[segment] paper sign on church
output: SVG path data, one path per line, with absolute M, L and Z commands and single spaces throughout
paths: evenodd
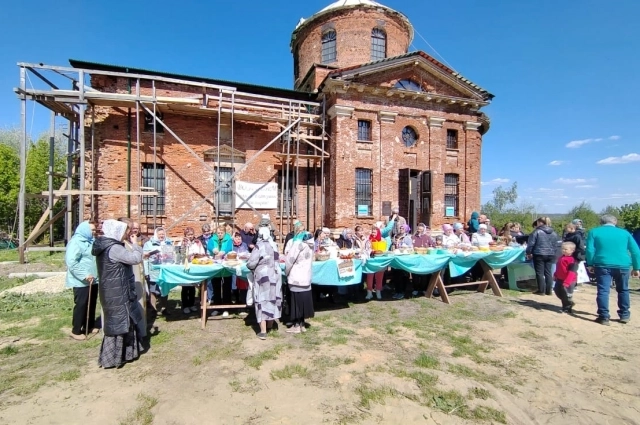
M 278 199 L 278 187 L 277 183 L 251 183 L 239 181 L 235 181 L 236 197 L 236 208 L 241 209 L 251 209 L 252 207 L 255 209 L 277 209 Z

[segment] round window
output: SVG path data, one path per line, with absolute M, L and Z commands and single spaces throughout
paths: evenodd
M 411 127 L 407 126 L 402 131 L 402 138 L 404 143 L 406 147 L 412 147 L 416 142 L 418 138 L 416 131 Z

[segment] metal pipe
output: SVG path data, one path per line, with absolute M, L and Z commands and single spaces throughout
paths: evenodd
M 155 80 L 152 81 L 153 103 L 153 153 L 154 191 L 158 192 L 157 175 L 157 133 L 156 128 L 157 114 L 156 91 Z M 157 193 L 154 197 L 153 217 L 153 221 L 154 231 L 157 227 L 157 209 L 158 197 Z
M 80 222 L 84 221 L 84 209 L 85 205 L 84 201 L 85 179 L 86 174 L 85 169 L 85 118 L 86 106 L 82 103 L 79 107 L 78 142 L 79 140 L 79 185 L 80 193 L 78 203 L 79 203 L 78 210 L 78 221 Z M 85 77 L 84 71 L 80 71 L 80 83 L 79 90 L 81 99 L 84 99 L 84 75 Z
M 325 222 L 325 179 L 324 168 L 325 158 L 323 153 L 321 163 L 321 209 L 322 213 L 321 218 L 321 223 L 324 224 Z M 325 152 L 325 142 L 326 134 L 325 130 L 326 110 L 326 94 L 323 93 L 323 101 L 322 108 L 323 106 L 322 121 L 322 130 L 323 136 L 321 141 L 322 147 L 322 151 Z
M 132 120 L 132 112 L 131 108 L 128 108 L 127 119 L 127 160 L 126 183 L 126 191 L 131 191 L 131 155 L 132 147 L 131 143 L 132 139 L 131 137 L 132 125 L 131 118 Z M 127 211 L 127 217 L 130 218 L 131 216 L 131 195 L 127 195 L 126 199 Z M 131 77 L 127 81 L 128 93 L 131 94 Z
M 137 164 L 138 168 L 137 173 L 138 190 L 140 191 L 142 174 L 141 169 L 141 160 L 140 137 L 140 104 L 139 100 L 136 100 L 136 134 L 137 156 Z M 142 213 L 142 195 L 138 195 L 138 219 L 139 221 Z M 140 94 L 140 79 L 136 79 L 136 97 L 139 98 Z
M 222 92 L 221 89 L 218 93 L 218 111 L 217 115 L 218 119 L 217 132 L 217 150 L 216 165 L 214 168 L 214 175 L 215 187 L 216 189 L 220 187 L 220 147 L 221 125 L 221 118 Z M 219 190 L 216 194 L 215 199 L 216 227 L 219 223 L 219 213 L 220 195 Z
M 25 238 L 25 201 L 26 167 L 26 152 L 27 140 L 26 117 L 26 95 L 21 95 L 21 138 L 19 150 L 20 158 L 20 184 L 18 200 L 19 219 L 18 228 L 19 250 L 19 262 L 24 264 L 25 260 L 24 252 L 26 247 L 24 246 Z M 26 87 L 26 69 L 22 66 L 20 69 L 20 88 L 24 90 Z
M 98 190 L 96 179 L 96 161 L 95 138 L 95 106 L 91 106 L 91 174 L 92 190 Z M 91 211 L 91 218 L 95 219 L 96 212 L 95 205 L 95 195 L 91 193 L 90 197 Z
M 231 168 L 232 172 L 230 178 L 229 184 L 231 184 L 232 191 L 231 196 L 232 223 L 235 224 L 235 212 L 236 214 L 235 205 L 235 187 L 233 173 L 235 171 L 234 162 L 234 120 L 235 98 L 235 92 L 232 92 L 231 95 L 231 146 Z
M 49 244 L 50 248 L 54 246 L 54 230 L 52 220 L 54 215 L 53 210 L 54 199 L 53 192 L 54 165 L 55 147 L 55 112 L 51 111 L 50 127 L 49 148 L 48 184 L 49 192 L 48 198 L 49 218 L 51 223 L 49 227 L 49 233 L 50 237 Z

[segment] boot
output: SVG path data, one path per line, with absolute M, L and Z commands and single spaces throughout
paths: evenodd
M 378 300 L 382 300 L 382 292 L 380 291 L 376 291 L 376 296 Z
M 365 298 L 366 300 L 370 300 L 373 299 L 373 295 L 372 291 L 368 290 L 367 289 L 367 294 Z

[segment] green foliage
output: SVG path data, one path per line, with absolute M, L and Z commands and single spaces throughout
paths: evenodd
M 640 203 L 636 203 L 632 204 L 626 204 L 619 209 L 619 221 L 618 225 L 624 227 L 631 232 L 640 229 Z M 621 220 L 624 223 L 620 223 Z
M 0 129 L 0 230 L 16 234 L 18 197 L 20 186 L 20 162 L 19 158 L 20 132 L 16 129 Z M 49 167 L 49 136 L 43 135 L 35 142 L 28 142 L 25 185 L 26 194 L 37 194 L 48 190 L 48 179 L 47 174 Z M 47 199 L 32 198 L 26 200 L 25 211 L 25 232 L 28 234 L 38 221 L 47 207 Z M 61 144 L 58 140 L 54 147 L 54 172 L 64 173 L 66 168 L 65 160 L 60 148 Z M 54 228 L 56 236 L 63 237 L 63 225 L 60 221 Z M 57 176 L 54 180 L 55 190 L 61 185 L 62 179 Z M 54 209 L 54 214 L 65 207 L 60 201 Z
M 579 205 L 575 206 L 568 212 L 566 221 L 569 222 L 574 219 L 580 219 L 583 223 L 583 227 L 587 230 L 600 226 L 600 215 L 594 211 L 590 204 L 583 201 Z
M 518 202 L 517 182 L 514 182 L 509 188 L 505 189 L 499 186 L 493 190 L 493 198 L 481 207 L 481 211 L 489 217 L 494 227 L 499 231 L 507 223 L 512 222 L 516 222 L 521 224 L 523 231 L 530 230 L 530 224 L 535 218 L 535 211 L 536 209 L 534 205 L 526 202 Z

